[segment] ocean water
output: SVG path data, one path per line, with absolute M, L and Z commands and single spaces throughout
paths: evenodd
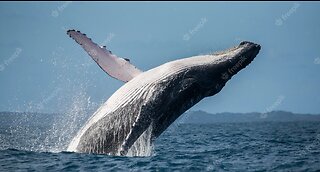
M 152 155 L 143 157 L 125 157 L 65 152 L 68 140 L 52 134 L 52 128 L 47 128 L 44 126 L 34 126 L 16 127 L 0 126 L 0 171 L 320 171 L 320 123 L 310 122 L 289 122 L 285 123 L 275 122 L 267 122 L 257 123 L 224 123 L 202 124 L 174 124 L 157 139 L 153 147 Z

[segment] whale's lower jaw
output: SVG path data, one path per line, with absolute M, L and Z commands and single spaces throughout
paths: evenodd
M 232 74 L 235 74 L 250 63 L 260 50 L 260 46 L 252 43 L 245 42 L 236 48 L 223 54 L 199 56 L 179 60 L 168 63 L 140 74 L 128 82 L 115 92 L 102 107 L 99 108 L 69 145 L 68 151 L 103 154 L 116 155 L 124 155 L 133 154 L 133 156 L 140 155 L 138 148 L 151 142 L 156 138 L 177 119 L 180 115 L 207 96 L 211 96 L 217 94 L 231 77 L 225 78 L 220 76 L 232 68 Z M 241 57 L 244 55 L 249 56 L 243 59 L 248 60 L 243 62 Z M 145 143 L 140 143 L 142 137 L 145 138 Z M 138 152 L 133 151 L 137 148 Z

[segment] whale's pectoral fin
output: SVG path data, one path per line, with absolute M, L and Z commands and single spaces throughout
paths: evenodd
M 146 131 L 151 124 L 150 114 L 146 115 L 147 114 L 144 108 L 145 107 L 142 107 L 140 113 L 140 115 L 133 124 L 131 128 L 131 130 L 125 139 L 121 146 L 120 153 L 121 155 L 125 155 L 129 152 L 128 151 L 138 138 L 142 135 L 144 131 Z
M 101 47 L 95 43 L 89 38 L 84 34 L 79 31 L 71 30 L 67 30 L 67 34 L 83 47 L 83 48 L 90 56 L 100 67 L 100 68 L 112 77 L 113 77 L 124 82 L 127 82 L 133 78 L 143 72 L 137 68 L 133 65 L 131 64 L 129 59 L 117 57 L 117 56 L 111 53 L 111 51 L 107 50 L 105 46 Z
M 125 155 L 129 152 L 128 151 L 134 143 L 149 126 L 151 124 L 143 124 L 139 122 L 133 127 L 130 133 L 127 137 L 123 143 L 121 147 L 120 154 L 121 155 Z

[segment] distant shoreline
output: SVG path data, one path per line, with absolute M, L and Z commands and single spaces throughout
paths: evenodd
M 265 113 L 254 112 L 248 113 L 232 113 L 228 112 L 220 113 L 209 113 L 204 111 L 198 110 L 200 111 L 192 111 L 185 113 L 181 118 L 180 117 L 178 122 L 183 123 L 223 123 L 228 122 L 226 123 L 235 122 L 285 122 L 314 121 L 319 121 L 320 123 L 320 115 L 318 114 L 300 114 L 284 111 L 273 111 Z
M 178 118 L 175 122 L 175 124 L 199 124 L 222 123 L 233 123 L 256 122 L 320 122 L 320 114 L 300 114 L 284 111 L 273 111 L 265 113 L 254 112 L 248 113 L 233 113 L 229 112 L 217 113 L 210 113 L 203 111 L 200 110 L 196 111 L 189 111 L 184 114 Z M 53 113 L 45 113 L 23 112 L 0 112 L 0 125 L 4 126 L 25 125 L 40 125 L 44 126 L 52 124 L 56 118 L 64 119 L 63 114 Z

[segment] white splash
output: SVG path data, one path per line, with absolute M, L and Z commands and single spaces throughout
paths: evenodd
M 53 124 L 51 129 L 48 131 L 47 136 L 45 140 L 45 142 L 54 144 L 50 146 L 48 151 L 53 152 L 60 152 L 66 150 L 67 146 L 68 146 L 69 142 L 81 126 L 80 125 L 82 124 L 86 117 L 86 112 L 90 105 L 91 104 L 90 99 L 85 93 L 86 92 L 78 92 L 80 93 L 72 98 L 72 102 L 67 112 L 63 115 L 56 118 Z

